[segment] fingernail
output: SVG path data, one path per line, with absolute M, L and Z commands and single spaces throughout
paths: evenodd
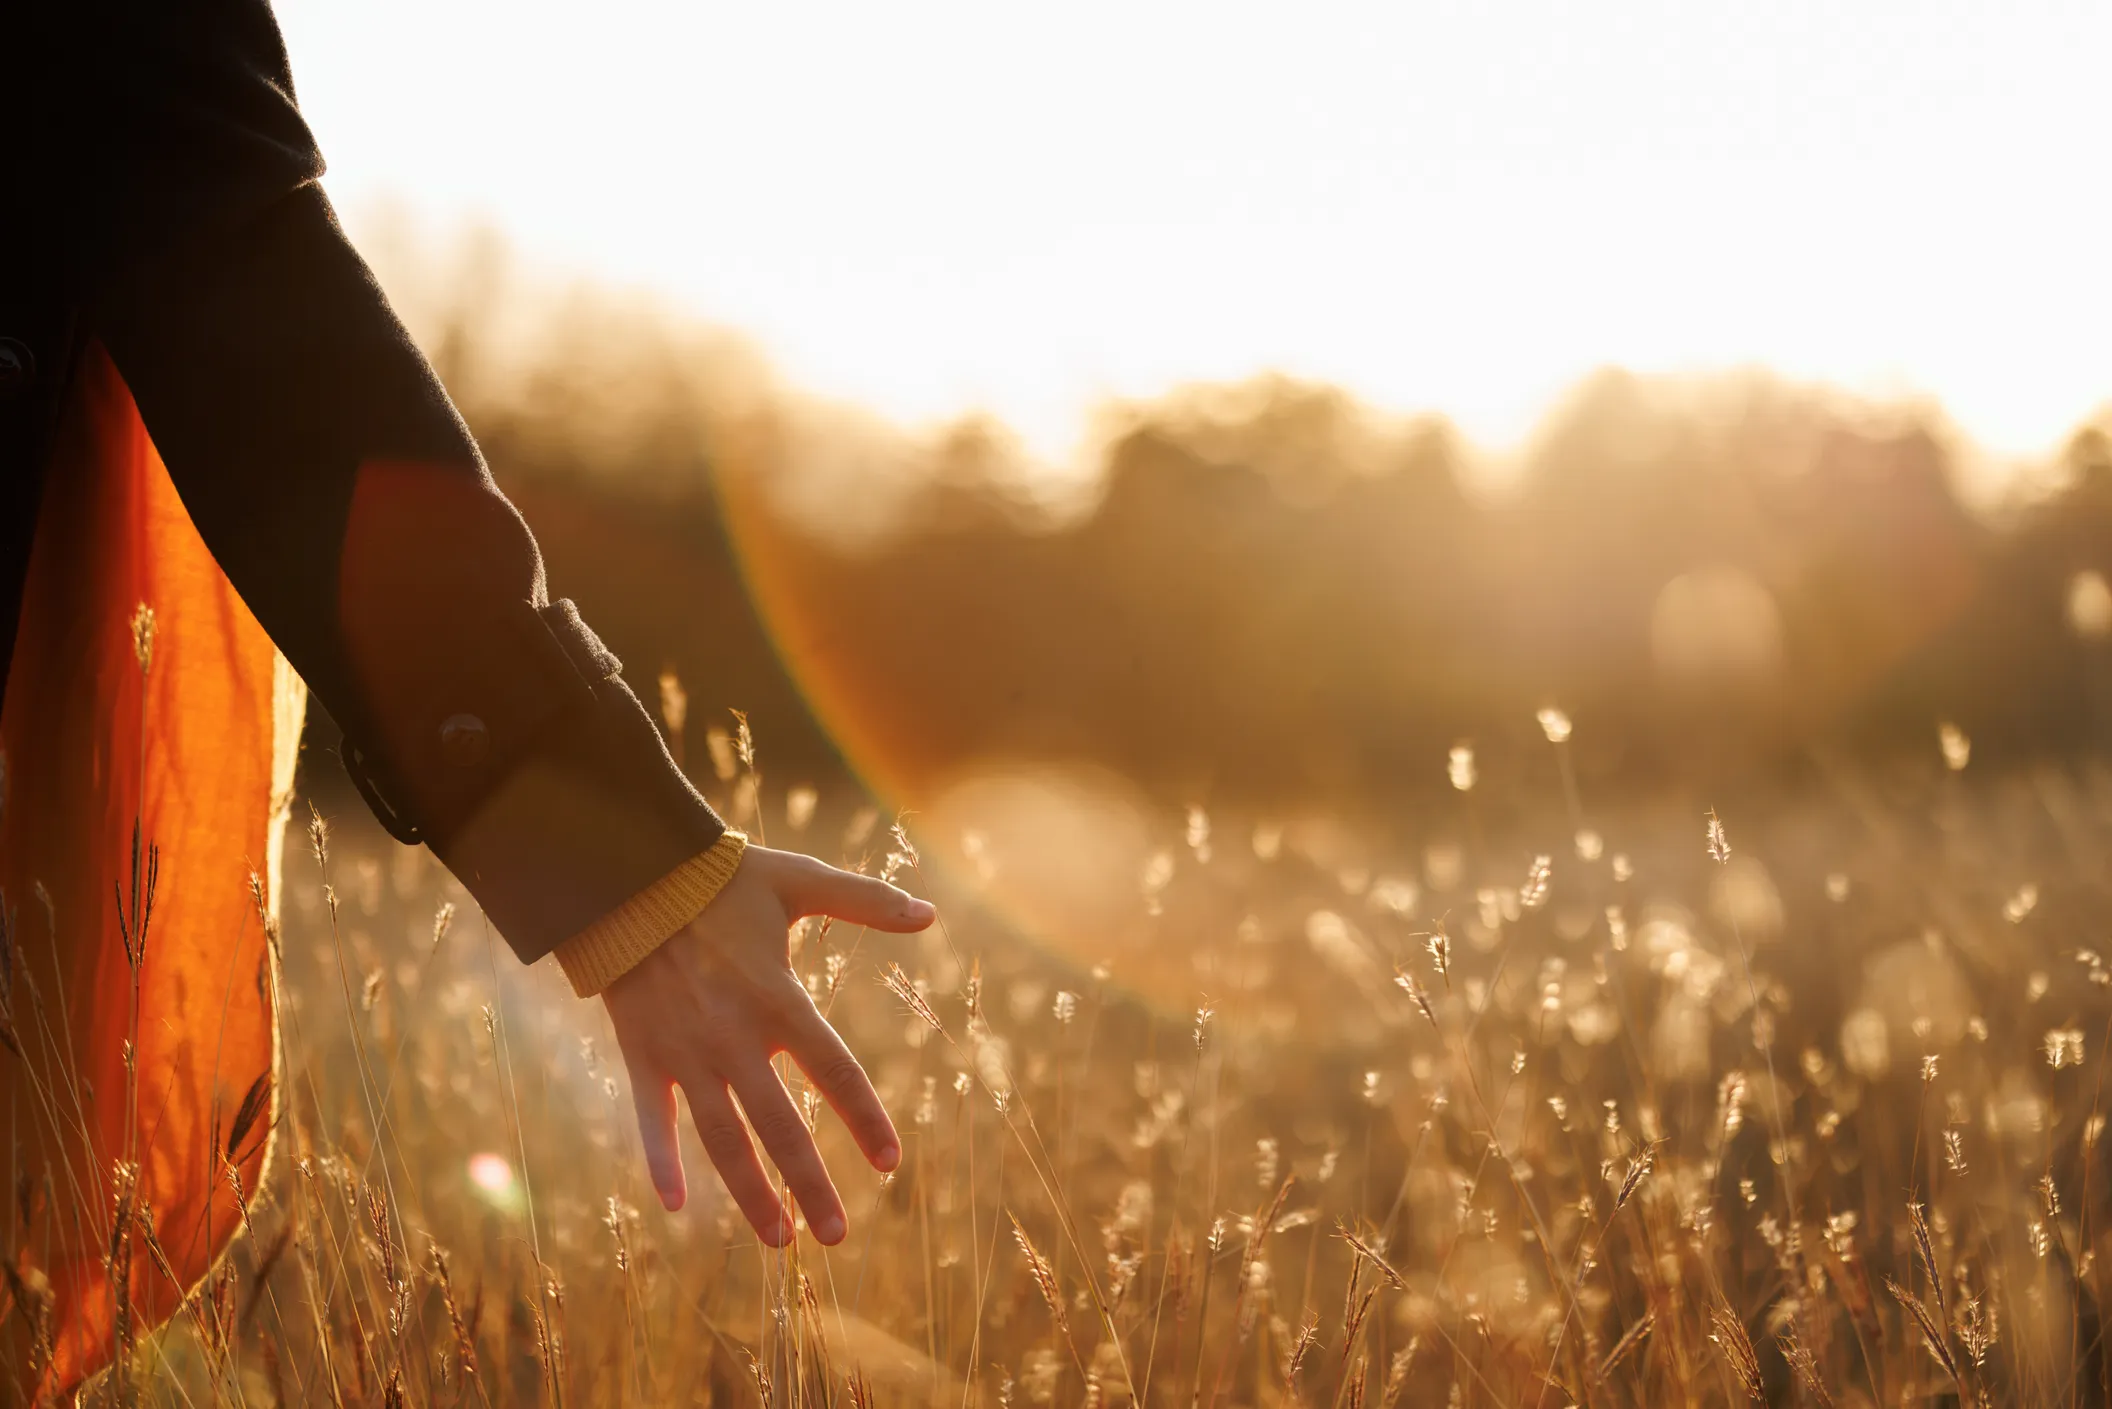
M 814 1226 L 815 1237 L 822 1243 L 832 1245 L 840 1241 L 846 1232 L 844 1220 L 840 1216 L 828 1215 Z
M 936 916 L 935 907 L 929 902 L 920 898 L 911 897 L 906 907 L 906 913 L 910 919 L 920 922 L 928 922 Z
M 884 1173 L 889 1173 L 898 1168 L 901 1158 L 901 1152 L 898 1146 L 891 1144 L 881 1147 L 876 1153 L 875 1162 L 878 1169 Z

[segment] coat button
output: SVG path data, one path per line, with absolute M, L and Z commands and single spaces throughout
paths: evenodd
M 25 344 L 11 337 L 0 336 L 0 402 L 5 402 L 26 389 L 35 376 L 36 368 L 34 356 Z
M 481 765 L 489 758 L 491 750 L 490 731 L 482 719 L 471 713 L 459 713 L 448 718 L 440 725 L 439 736 L 442 753 L 447 762 L 455 767 L 467 769 Z

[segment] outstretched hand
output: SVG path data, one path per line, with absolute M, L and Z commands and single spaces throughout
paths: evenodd
M 666 1208 L 681 1208 L 687 1190 L 678 1144 L 674 1088 L 681 1087 L 702 1144 L 734 1200 L 765 1243 L 781 1247 L 794 1230 L 735 1108 L 735 1099 L 822 1244 L 837 1244 L 847 1232 L 846 1213 L 805 1122 L 770 1061 L 779 1052 L 789 1053 L 840 1116 L 875 1169 L 891 1172 L 901 1160 L 900 1140 L 866 1073 L 816 1006 L 789 964 L 788 927 L 803 916 L 823 915 L 889 932 L 915 932 L 933 922 L 934 907 L 882 881 L 846 872 L 802 855 L 750 845 L 730 882 L 695 920 L 604 991 L 603 997 L 628 1069 L 650 1176 Z

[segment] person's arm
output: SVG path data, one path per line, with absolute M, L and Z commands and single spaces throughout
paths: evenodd
M 522 959 L 532 962 L 718 841 L 725 828 L 668 759 L 655 727 L 578 613 L 550 602 L 536 542 L 491 478 L 468 431 L 313 185 L 275 201 L 245 225 L 132 267 L 90 305 L 87 324 L 110 351 L 201 534 L 265 628 L 346 733 L 348 759 L 377 812 L 401 839 L 425 841 L 463 880 Z
M 314 186 L 304 186 L 237 227 L 131 265 L 89 303 L 88 326 L 110 351 L 200 532 L 252 610 L 340 725 L 363 791 L 394 833 L 428 843 L 470 890 L 524 961 L 555 951 L 578 990 L 604 995 L 631 1070 L 656 1185 L 671 1207 L 683 1198 L 672 1138 L 672 1084 L 682 1084 L 707 1148 L 759 1233 L 778 1242 L 789 1229 L 727 1100 L 730 1085 L 823 1240 L 842 1236 L 842 1206 L 767 1057 L 789 1050 L 830 1097 L 875 1163 L 892 1168 L 899 1146 L 875 1093 L 790 971 L 784 927 L 800 914 L 827 913 L 890 929 L 922 928 L 931 909 L 894 888 L 795 856 L 742 847 L 675 767 L 617 663 L 568 603 L 551 603 L 534 538 L 488 474 L 469 433 Z

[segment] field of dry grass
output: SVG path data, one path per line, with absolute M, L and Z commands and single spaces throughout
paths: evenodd
M 824 1108 L 817 1123 L 854 1224 L 841 1248 L 761 1249 L 692 1151 L 692 1203 L 666 1216 L 646 1182 L 622 1071 L 598 1005 L 574 1001 L 551 965 L 521 970 L 441 869 L 350 815 L 333 818 L 323 850 L 289 848 L 283 909 L 285 1093 L 269 1185 L 229 1287 L 138 1347 L 141 1393 L 150 1403 L 1232 1405 L 2083 1404 L 2107 1398 L 2098 1246 L 2106 1239 L 2106 1174 L 2096 1168 L 2112 974 L 2097 951 L 2112 830 L 2112 775 L 2092 767 L 1984 777 L 1930 746 L 1928 767 L 1877 776 L 1826 770 L 1793 791 L 1709 800 L 1580 798 L 1563 763 L 1568 721 L 1551 716 L 1544 794 L 1493 798 L 1455 755 L 1456 792 L 1393 817 L 1167 815 L 1139 820 L 1127 855 L 1092 853 L 1127 918 L 1081 933 L 1009 880 L 1022 834 L 908 817 L 900 834 L 859 801 L 742 777 L 718 783 L 729 810 L 775 843 L 894 872 L 941 905 L 941 925 L 908 939 L 805 926 L 794 962 L 871 1070 L 909 1144 L 896 1176 L 872 1175 Z

